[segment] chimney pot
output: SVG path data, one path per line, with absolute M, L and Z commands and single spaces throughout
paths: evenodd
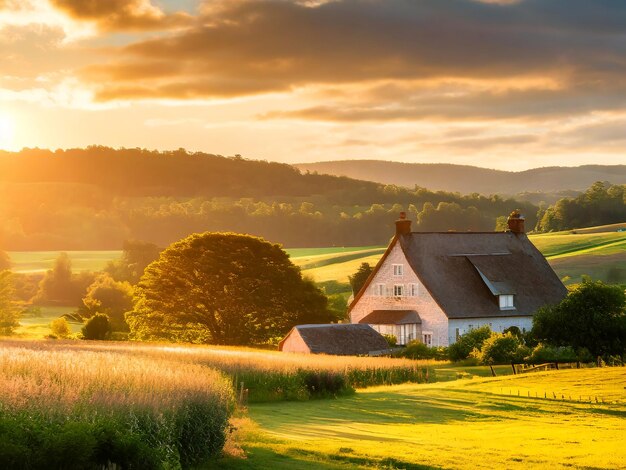
M 400 212 L 399 218 L 395 221 L 396 227 L 396 236 L 401 235 L 409 234 L 411 231 L 411 221 L 407 217 L 406 212 Z
M 515 210 L 508 216 L 508 226 L 509 230 L 513 233 L 525 233 L 525 224 L 524 226 L 525 221 L 524 217 L 519 210 Z

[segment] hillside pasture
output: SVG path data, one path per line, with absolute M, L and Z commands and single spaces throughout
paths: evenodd
M 361 390 L 354 396 L 334 401 L 252 405 L 249 410 L 251 421 L 241 420 L 239 434 L 248 459 L 225 459 L 221 469 L 255 469 L 268 468 L 285 469 L 392 468 L 415 469 L 438 468 L 501 468 L 516 469 L 539 468 L 584 468 L 605 469 L 624 468 L 626 453 L 623 441 L 626 414 L 625 367 L 555 371 L 505 377 L 466 380 L 422 385 L 402 385 Z M 601 396 L 601 402 L 577 401 L 579 396 Z M 552 391 L 559 399 L 543 399 L 543 391 Z M 535 390 L 540 398 L 533 397 Z

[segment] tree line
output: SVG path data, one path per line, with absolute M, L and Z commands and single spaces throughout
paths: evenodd
M 626 221 L 626 185 L 612 185 L 602 182 L 596 182 L 582 194 L 574 198 L 562 198 L 555 204 L 547 208 L 541 208 L 538 216 L 537 231 L 544 232 L 567 230 L 578 228 L 619 223 Z

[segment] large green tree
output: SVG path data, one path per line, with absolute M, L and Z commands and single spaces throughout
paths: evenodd
M 162 339 L 239 345 L 263 343 L 283 335 L 294 325 L 304 323 L 321 323 L 333 320 L 324 295 L 311 281 L 303 280 L 299 268 L 294 265 L 280 246 L 255 237 L 231 233 L 207 233 L 193 235 L 173 244 L 160 255 L 159 259 L 148 266 L 135 291 L 135 307 L 126 317 L 134 339 Z
M 626 352 L 626 298 L 623 289 L 617 286 L 606 285 L 598 281 L 585 280 L 560 303 L 556 305 L 543 307 L 533 316 L 533 334 L 539 341 L 556 346 L 570 346 L 576 349 L 585 348 L 595 356 L 622 355 Z

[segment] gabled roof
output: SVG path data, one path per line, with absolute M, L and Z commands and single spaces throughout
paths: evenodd
M 282 350 L 284 341 L 296 330 L 312 353 L 339 355 L 364 355 L 389 351 L 388 343 L 385 338 L 368 325 L 364 324 L 321 324 L 319 325 L 299 325 L 294 327 L 279 344 L 279 350 Z
M 359 323 L 369 324 L 384 325 L 418 324 L 422 323 L 418 313 L 414 310 L 375 310 L 360 320 Z
M 413 232 L 399 237 L 400 244 L 410 265 L 432 296 L 449 318 L 497 317 L 531 315 L 542 305 L 559 303 L 566 296 L 567 291 L 546 260 L 525 235 L 511 232 L 455 232 L 435 233 Z M 513 294 L 515 309 L 504 311 L 500 310 L 498 298 L 499 294 Z

